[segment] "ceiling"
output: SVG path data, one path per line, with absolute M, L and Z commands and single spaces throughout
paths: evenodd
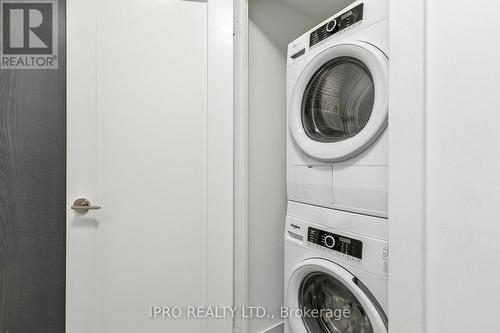
M 355 1 L 351 0 L 279 0 L 284 4 L 296 10 L 304 15 L 309 17 L 320 22 L 340 11 L 348 5 Z

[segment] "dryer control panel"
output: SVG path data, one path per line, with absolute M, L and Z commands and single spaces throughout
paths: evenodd
M 359 4 L 357 7 L 352 8 L 332 19 L 314 31 L 310 35 L 310 47 L 324 40 L 338 32 L 362 20 L 363 18 L 363 4 Z
M 316 244 L 334 251 L 339 252 L 362 260 L 363 244 L 361 241 L 325 231 L 310 227 L 308 229 L 308 236 L 307 240 L 312 243 Z

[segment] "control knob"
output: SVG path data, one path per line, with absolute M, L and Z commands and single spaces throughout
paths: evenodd
M 335 246 L 335 240 L 333 236 L 329 235 L 324 238 L 324 242 L 325 246 L 331 249 L 332 248 Z
M 329 32 L 333 32 L 337 26 L 337 22 L 336 19 L 333 19 L 333 20 L 327 23 L 326 27 L 326 31 Z

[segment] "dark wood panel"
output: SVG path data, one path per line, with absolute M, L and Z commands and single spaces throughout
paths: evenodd
M 65 263 L 66 151 L 66 112 L 65 1 L 59 0 L 59 70 L 0 70 L 0 333 L 63 333 L 65 328 Z

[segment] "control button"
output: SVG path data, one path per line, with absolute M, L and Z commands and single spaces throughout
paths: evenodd
M 335 19 L 327 23 L 326 27 L 326 31 L 329 32 L 333 32 L 337 26 L 337 22 Z
M 333 248 L 335 245 L 335 240 L 333 236 L 329 235 L 324 238 L 324 244 L 329 248 Z

